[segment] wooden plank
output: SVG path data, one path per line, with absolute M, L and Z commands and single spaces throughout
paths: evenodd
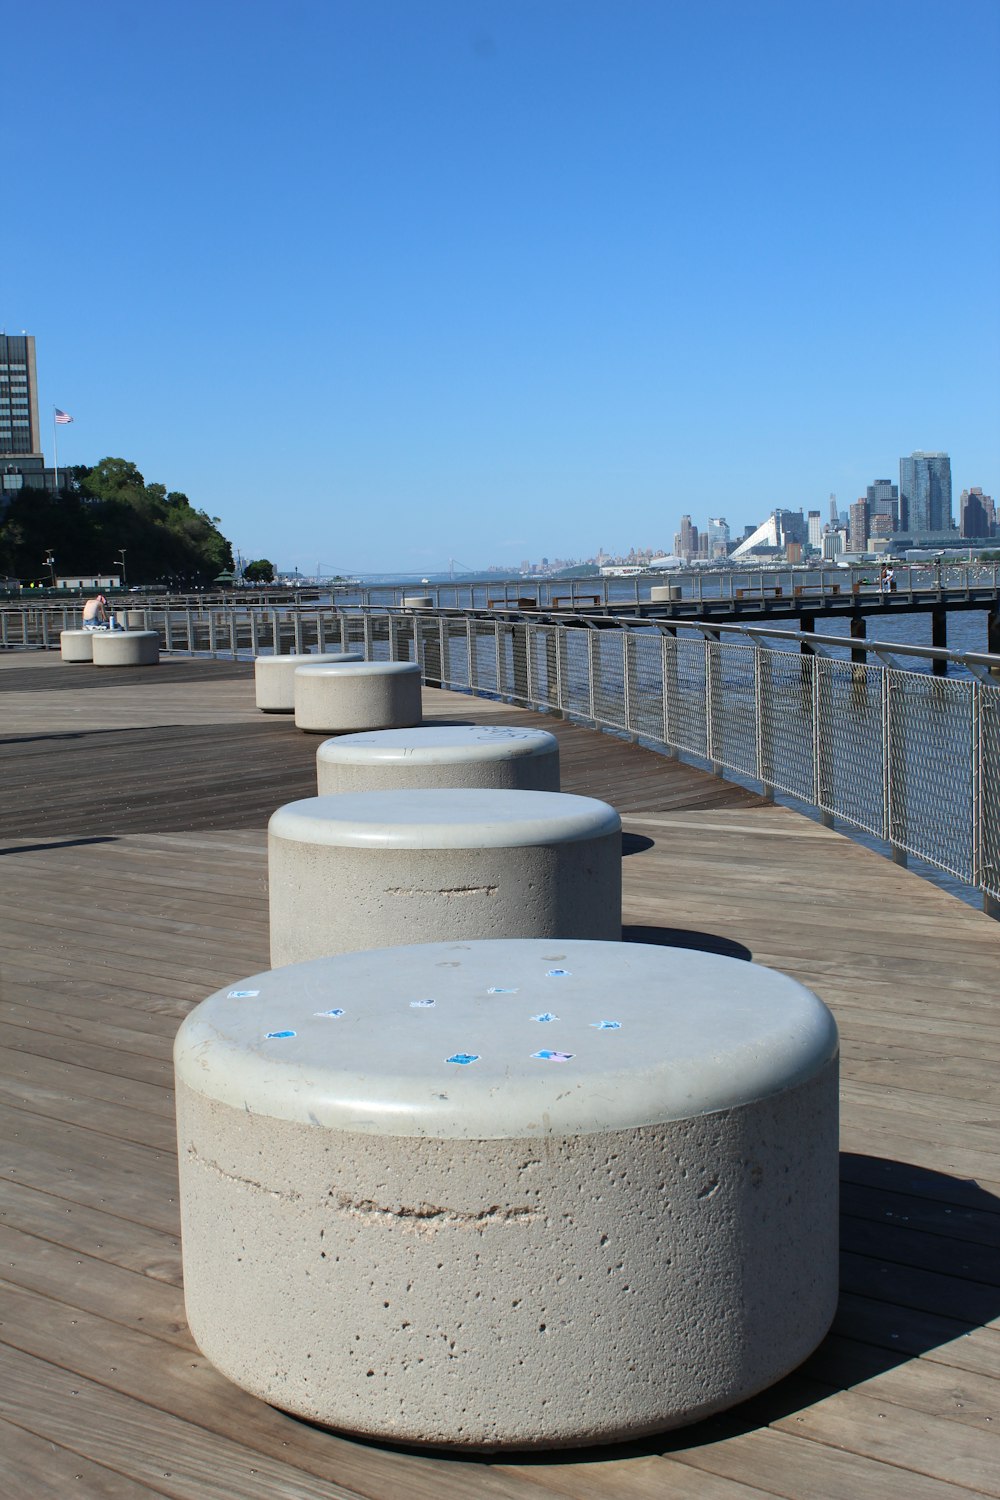
M 90 1500 L 148 1500 L 152 1496 L 162 1496 L 165 1492 L 137 1482 L 84 1458 L 59 1442 L 41 1438 L 0 1418 L 0 1489 L 6 1500 L 62 1500 L 69 1495 L 84 1495 Z

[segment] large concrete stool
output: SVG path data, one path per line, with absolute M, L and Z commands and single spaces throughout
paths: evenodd
M 60 653 L 62 661 L 71 662 L 93 662 L 93 640 L 94 632 L 81 629 L 72 629 L 60 631 Z
M 159 637 L 157 631 L 94 631 L 93 636 L 93 661 L 95 666 L 137 666 L 159 663 Z
M 288 804 L 271 815 L 268 831 L 271 961 L 274 966 L 352 950 L 440 940 L 533 937 L 620 939 L 621 911 L 621 823 L 615 809 L 595 799 L 550 792 L 451 788 L 378 791 L 312 798 Z
M 837 1300 L 838 1159 L 836 1026 L 825 1005 L 791 978 L 739 960 L 660 946 L 546 941 L 426 945 L 339 956 L 257 975 L 204 1001 L 182 1024 L 175 1047 L 184 1279 L 188 1320 L 199 1347 L 224 1374 L 257 1396 L 312 1420 L 380 1439 L 487 1449 L 561 1446 L 622 1440 L 694 1421 L 748 1398 L 799 1365 L 826 1334 Z
M 324 733 L 409 727 L 421 723 L 422 717 L 420 666 L 416 663 L 398 662 L 362 662 L 348 665 L 299 665 L 294 674 L 294 705 L 296 726 L 306 731 Z
M 683 591 L 681 585 L 651 585 L 650 598 L 652 603 L 673 601 L 682 599 Z
M 363 652 L 342 652 L 338 653 L 257 656 L 254 662 L 256 706 L 263 713 L 294 713 L 294 674 L 297 668 L 306 664 L 338 664 L 363 662 Z
M 558 740 L 547 731 L 493 726 L 426 725 L 422 727 L 341 736 L 322 743 L 317 752 L 317 782 L 320 795 L 359 791 L 420 787 L 484 787 L 554 791 L 560 790 Z

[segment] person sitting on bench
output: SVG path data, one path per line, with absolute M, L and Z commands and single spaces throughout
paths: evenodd
M 107 600 L 103 593 L 99 593 L 87 601 L 84 607 L 82 628 L 89 631 L 106 629 L 113 630 L 117 628 L 113 616 L 109 613 Z

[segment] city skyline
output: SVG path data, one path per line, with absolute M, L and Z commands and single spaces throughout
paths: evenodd
M 214 515 L 243 556 L 270 556 L 283 567 L 422 570 L 626 548 L 637 535 L 670 541 L 683 513 L 727 518 L 734 537 L 778 508 L 827 511 L 831 490 L 846 510 L 906 454 L 950 453 L 954 491 L 1000 486 L 1000 295 L 994 257 L 1000 230 L 999 8 L 990 0 L 859 3 L 818 10 L 779 0 L 685 4 L 488 0 L 335 0 L 288 9 L 266 0 L 251 15 L 230 0 L 127 12 L 114 0 L 83 18 L 66 0 L 14 9 L 6 27 L 12 55 L 46 57 L 46 109 L 12 114 L 9 146 L 25 180 L 58 182 L 60 233 L 5 237 L 0 325 L 35 336 L 43 446 L 53 406 L 75 417 L 60 433 L 61 465 L 120 455 Z M 853 100 L 882 81 L 916 71 L 935 58 L 935 111 L 857 109 Z M 934 202 L 910 234 L 906 205 Z M 897 232 L 875 237 L 869 226 L 893 221 Z

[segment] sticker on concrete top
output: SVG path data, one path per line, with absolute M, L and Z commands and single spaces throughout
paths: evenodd
M 337 1019 L 342 1017 L 345 1013 L 342 1008 L 334 1008 L 313 1013 L 316 1018 L 332 1018 Z
M 491 986 L 487 989 L 487 993 L 493 995 L 511 995 L 519 993 L 518 988 L 512 987 Z
M 410 1008 L 421 1009 L 428 1008 L 432 1008 L 436 1006 L 436 1001 L 432 998 L 425 998 L 411 1001 L 409 1003 Z
M 265 1039 L 285 1039 L 294 1038 L 297 1034 L 295 1030 L 280 1030 L 267 1033 Z
M 456 1053 L 445 1059 L 446 1063 L 462 1065 L 468 1065 L 480 1060 L 480 1055 L 476 1054 L 462 1053 Z
M 550 977 L 554 978 L 559 977 L 571 977 L 571 971 L 559 968 L 555 968 L 546 972 L 545 977 Z
M 533 1022 L 546 1023 L 555 1022 L 560 1018 L 551 1012 L 543 1012 L 530 1018 Z
M 543 1049 L 531 1055 L 533 1059 L 556 1062 L 565 1062 L 571 1059 L 575 1055 L 548 1049 Z
M 255 989 L 235 989 L 227 993 L 227 998 L 239 999 L 246 998 L 253 998 L 259 996 L 260 991 Z
M 603 1020 L 593 1023 L 589 1023 L 592 1028 L 603 1030 L 616 1030 L 621 1029 L 622 1022 L 614 1020 Z

